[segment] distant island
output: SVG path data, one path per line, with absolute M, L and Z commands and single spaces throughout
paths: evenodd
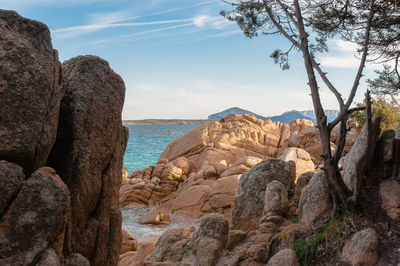
M 200 125 L 204 124 L 210 120 L 195 120 L 175 119 L 145 119 L 143 120 L 124 120 L 123 123 L 125 125 Z
M 221 112 L 209 115 L 207 119 L 194 119 L 196 120 L 188 119 L 155 119 L 133 120 L 124 120 L 123 123 L 125 125 L 201 125 L 206 123 L 211 120 L 219 120 L 231 114 L 250 114 L 255 116 L 256 118 L 264 120 L 270 119 L 275 122 L 278 121 L 284 123 L 289 123 L 294 120 L 299 119 L 306 119 L 310 120 L 314 123 L 316 122 L 314 110 L 299 111 L 295 110 L 285 112 L 281 115 L 268 117 L 262 116 L 253 112 L 238 107 L 234 107 L 225 110 Z M 338 114 L 338 110 L 325 110 L 325 114 L 326 114 L 328 118 L 328 122 L 332 121 Z

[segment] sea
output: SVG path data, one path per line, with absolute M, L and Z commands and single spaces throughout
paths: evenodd
M 156 164 L 161 154 L 170 142 L 179 137 L 187 133 L 200 125 L 128 125 L 130 135 L 124 157 L 124 166 L 127 167 L 130 174 L 136 170 L 145 168 Z M 143 225 L 138 222 L 139 218 L 145 214 L 150 209 L 144 208 L 137 208 L 133 209 L 122 209 L 122 227 L 134 233 L 138 238 L 156 235 L 161 235 L 167 230 L 171 228 L 182 227 L 190 228 L 194 224 L 186 223 L 176 223 L 172 222 L 167 225 Z
M 136 170 L 145 168 L 151 165 L 155 165 L 157 162 L 161 154 L 170 142 L 179 137 L 187 133 L 200 125 L 128 125 L 129 131 L 129 138 L 124 158 L 124 166 L 127 167 L 130 174 Z

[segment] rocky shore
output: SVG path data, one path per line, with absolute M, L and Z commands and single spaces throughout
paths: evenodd
M 346 155 L 342 158 L 343 174 L 350 189 L 355 178 L 355 171 L 364 175 L 366 186 L 361 205 L 362 213 L 345 214 L 339 217 L 333 216 L 333 203 L 324 173 L 314 167 L 319 154 L 318 141 L 314 125 L 308 121 L 298 120 L 288 124 L 265 122 L 248 115 L 231 115 L 217 122 L 208 123 L 173 141 L 160 157 L 158 164 L 124 177 L 120 193 L 122 205 L 131 207 L 147 205 L 154 206 L 152 210 L 142 218 L 142 222 L 152 224 L 168 223 L 172 220 L 199 220 L 199 227 L 190 229 L 178 228 L 169 230 L 159 237 L 137 239 L 135 248 L 121 254 L 119 265 L 308 265 L 397 265 L 400 261 L 400 233 L 399 214 L 400 206 L 399 159 L 400 123 L 397 131 L 387 131 L 380 135 L 380 117 L 373 117 L 373 151 L 366 150 L 366 129 L 357 135 L 349 131 Z M 334 147 L 335 136 L 333 132 L 332 137 Z
M 232 207 L 233 201 L 241 176 L 249 171 L 255 165 L 268 158 L 278 158 L 286 162 L 292 161 L 296 162 L 290 170 L 294 172 L 293 182 L 297 182 L 300 176 L 310 171 L 314 172 L 321 153 L 317 132 L 312 122 L 308 120 L 295 120 L 288 124 L 258 119 L 250 115 L 230 115 L 219 121 L 213 121 L 199 127 L 170 143 L 161 155 L 157 164 L 135 172 L 130 176 L 123 179 L 120 191 L 120 201 L 122 207 L 158 206 L 149 217 L 157 217 L 157 213 L 168 213 L 178 219 L 197 219 L 208 213 L 221 213 L 231 222 Z M 356 136 L 355 132 L 349 132 L 346 147 L 347 152 L 355 140 Z M 332 134 L 332 146 L 336 145 L 336 130 Z

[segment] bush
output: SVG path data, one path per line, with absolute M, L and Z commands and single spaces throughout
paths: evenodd
M 324 225 L 313 235 L 304 240 L 296 243 L 293 248 L 301 266 L 309 266 L 319 264 L 328 260 L 335 255 L 337 251 L 341 249 L 345 241 L 355 229 L 353 221 L 353 217 L 351 213 L 347 213 L 335 217 L 330 220 Z
M 380 115 L 382 119 L 381 122 L 381 130 L 383 131 L 391 129 L 396 129 L 397 126 L 400 120 L 400 105 L 399 101 L 396 97 L 392 95 L 388 96 L 382 96 L 378 96 L 372 100 L 372 107 L 371 105 L 372 113 L 375 114 Z M 366 121 L 366 115 L 364 111 L 354 112 L 351 116 L 349 120 L 349 124 L 360 132 L 362 128 Z M 360 106 L 363 104 L 358 104 L 356 105 Z

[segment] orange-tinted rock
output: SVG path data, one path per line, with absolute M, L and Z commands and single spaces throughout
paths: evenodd
M 127 230 L 123 229 L 122 232 L 122 244 L 120 254 L 127 253 L 125 252 L 132 251 L 136 251 L 138 247 L 138 242 L 135 235 Z

